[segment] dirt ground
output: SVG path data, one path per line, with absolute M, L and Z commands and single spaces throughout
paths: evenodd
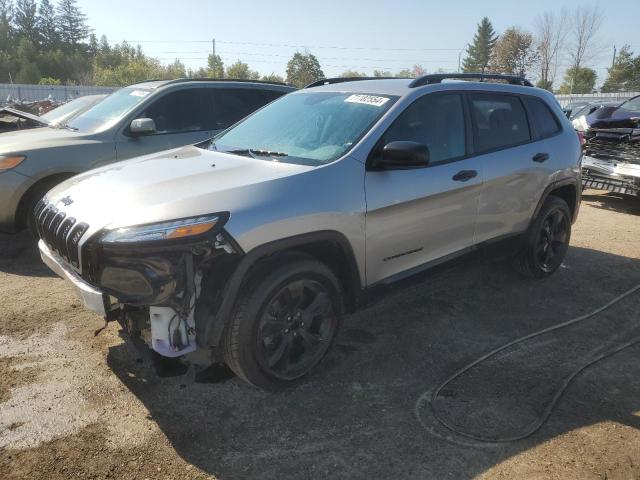
M 640 201 L 587 191 L 565 264 L 554 276 L 543 281 L 524 280 L 503 260 L 482 253 L 437 270 L 404 288 L 395 290 L 374 306 L 346 319 L 333 350 L 314 375 L 295 389 L 277 394 L 256 391 L 234 378 L 218 383 L 196 382 L 191 371 L 182 376 L 158 377 L 149 361 L 120 336 L 115 323 L 95 337 L 102 320 L 82 307 L 69 286 L 46 269 L 25 236 L 0 236 L 0 479 L 51 479 L 316 478 L 434 478 L 627 479 L 640 477 L 640 345 L 629 347 L 590 366 L 574 378 L 542 427 L 524 440 L 500 443 L 477 441 L 447 430 L 435 420 L 425 401 L 441 382 L 465 365 L 504 343 L 592 311 L 640 283 Z M 461 377 L 445 389 L 433 408 L 463 430 L 491 431 L 496 422 L 504 432 L 523 432 L 539 416 L 570 375 L 599 356 L 640 335 L 640 290 L 576 328 L 527 344 L 466 379 Z

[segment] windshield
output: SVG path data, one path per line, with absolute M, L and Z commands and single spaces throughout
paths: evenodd
M 97 104 L 68 123 L 68 126 L 79 131 L 90 132 L 103 130 L 110 127 L 116 123 L 127 113 L 153 91 L 153 90 L 137 88 L 123 88 L 113 93 Z
M 633 111 L 640 111 L 640 96 L 639 96 L 626 101 L 620 106 L 626 110 Z
M 209 148 L 222 151 L 284 162 L 311 165 L 322 165 L 337 159 L 349 150 L 390 107 L 398 97 L 373 95 L 330 92 L 294 93 L 283 97 L 265 107 L 235 126 L 218 136 Z
M 55 108 L 40 116 L 53 125 L 58 125 L 67 120 L 79 111 L 84 110 L 94 103 L 101 97 L 87 96 L 85 97 L 81 97 L 70 101 L 56 108 Z

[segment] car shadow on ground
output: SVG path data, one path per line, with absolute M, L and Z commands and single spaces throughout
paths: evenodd
M 602 192 L 591 190 L 586 190 L 583 194 L 582 198 L 586 201 L 591 202 L 591 206 L 595 208 L 640 216 L 640 197 L 611 193 L 602 194 Z
M 637 428 L 640 424 L 634 413 L 640 409 L 640 347 L 633 347 L 594 365 L 576 378 L 545 425 L 531 437 L 517 442 L 471 446 L 430 433 L 423 425 L 416 406 L 419 398 L 461 367 L 506 342 L 591 311 L 640 282 L 640 260 L 574 247 L 560 271 L 544 281 L 524 280 L 501 261 L 480 253 L 430 273 L 386 295 L 378 304 L 347 318 L 329 356 L 307 381 L 290 390 L 274 394 L 255 390 L 235 378 L 220 384 L 194 383 L 192 371 L 181 377 L 158 378 L 148 363 L 135 361 L 140 356 L 129 341 L 109 349 L 108 363 L 123 383 L 142 401 L 180 456 L 192 464 L 221 479 L 238 478 L 470 478 L 561 434 L 609 420 Z M 615 315 L 638 316 L 638 295 L 634 301 L 618 305 Z M 520 377 L 536 374 L 535 356 L 518 366 Z M 564 361 L 559 348 L 557 362 Z M 579 335 L 591 335 L 586 328 Z
M 24 231 L 13 235 L 0 234 L 0 272 L 25 276 L 52 277 L 56 276 L 41 260 L 36 241 L 28 232 Z

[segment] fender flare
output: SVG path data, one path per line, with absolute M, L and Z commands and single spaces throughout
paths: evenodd
M 530 225 L 538 215 L 544 203 L 551 192 L 561 187 L 572 185 L 576 191 L 575 208 L 573 213 L 572 224 L 576 221 L 579 209 L 581 198 L 581 186 L 576 178 L 567 178 L 553 182 L 546 187 L 535 209 L 530 221 Z
M 222 293 L 222 300 L 219 307 L 206 318 L 207 323 L 204 329 L 204 340 L 203 345 L 214 348 L 218 346 L 228 319 L 239 295 L 244 281 L 250 269 L 263 259 L 279 253 L 319 243 L 330 242 L 337 244 L 342 250 L 344 255 L 347 260 L 345 285 L 346 293 L 353 293 L 353 302 L 358 302 L 363 288 L 356 259 L 351 245 L 345 236 L 337 231 L 327 230 L 298 235 L 276 240 L 257 247 L 243 255 L 235 268 L 226 280 Z

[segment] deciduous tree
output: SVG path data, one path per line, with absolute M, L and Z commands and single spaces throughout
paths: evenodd
M 325 77 L 318 60 L 313 54 L 296 52 L 288 62 L 286 72 L 287 82 L 292 84 L 300 88 L 308 84 L 321 79 Z
M 511 27 L 502 34 L 492 49 L 492 53 L 489 65 L 490 70 L 495 72 L 513 74 L 522 76 L 526 76 L 533 67 L 538 62 L 539 56 L 533 45 L 533 35 L 516 27 Z
M 586 94 L 593 93 L 597 76 L 596 71 L 590 68 L 583 67 L 575 68 L 575 67 L 567 70 L 563 83 L 560 88 L 560 94 Z

